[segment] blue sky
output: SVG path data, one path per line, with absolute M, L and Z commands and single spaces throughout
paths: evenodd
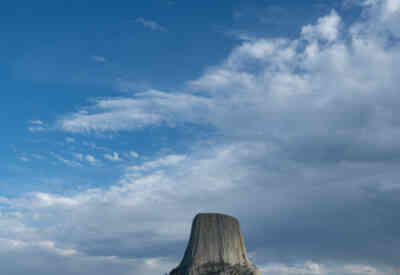
M 68 133 L 57 131 L 55 124 L 59 117 L 77 110 L 96 98 L 119 97 L 150 89 L 158 89 L 170 91 L 185 90 L 188 80 L 199 78 L 206 68 L 222 62 L 234 46 L 241 44 L 241 36 L 269 37 L 296 36 L 303 25 L 312 23 L 323 12 L 335 8 L 344 8 L 340 1 L 327 4 L 323 1 L 311 1 L 309 6 L 300 5 L 297 1 L 289 1 L 280 6 L 279 1 L 257 1 L 250 3 L 246 1 L 207 1 L 199 3 L 181 3 L 170 1 L 153 1 L 137 4 L 128 1 L 115 3 L 107 1 L 73 1 L 67 4 L 62 1 L 42 1 L 33 5 L 28 2 L 2 4 L 2 32 L 5 36 L 1 49 L 3 61 L 1 67 L 3 88 L 9 92 L 3 94 L 4 102 L 2 122 L 9 129 L 1 138 L 2 144 L 7 144 L 6 153 L 1 156 L 2 165 L 10 167 L 2 176 L 5 182 L 15 182 L 21 176 L 39 177 L 43 174 L 49 176 L 48 163 L 41 161 L 34 161 L 21 165 L 21 157 L 28 158 L 27 154 L 39 154 L 43 152 L 65 150 L 65 138 L 70 137 Z M 174 150 L 183 150 L 183 143 L 187 143 L 187 134 L 194 138 L 199 135 L 180 128 L 159 128 L 127 133 L 111 133 L 118 136 L 123 135 L 120 140 L 106 138 L 109 133 L 101 133 L 97 136 L 72 136 L 79 142 L 111 144 L 123 150 L 130 148 L 152 155 L 167 147 L 175 146 Z M 42 121 L 50 131 L 30 131 L 32 121 Z M 56 171 L 54 177 L 73 175 L 62 167 Z M 17 187 L 8 186 L 1 192 L 18 193 L 21 185 Z M 50 186 L 37 185 L 33 191 L 39 191 Z M 358 13 L 356 9 L 344 11 L 349 14 Z M 140 21 L 156 24 L 155 29 Z M 90 177 L 85 180 L 99 182 L 98 178 Z M 123 139 L 126 144 L 120 145 Z M 19 169 L 25 169 L 23 174 Z
M 277 1 L 249 3 L 245 1 L 213 1 L 197 3 L 185 3 L 158 1 L 137 4 L 129 2 L 112 3 L 108 1 L 84 2 L 43 1 L 38 4 L 3 4 L 2 32 L 5 36 L 1 50 L 4 60 L 1 65 L 3 86 L 8 92 L 4 94 L 3 123 L 9 130 L 2 137 L 1 144 L 7 144 L 5 153 L 1 158 L 2 165 L 9 167 L 1 179 L 19 187 L 10 187 L 9 183 L 2 191 L 11 194 L 27 191 L 42 191 L 51 186 L 41 186 L 40 181 L 30 190 L 13 183 L 25 180 L 21 177 L 47 177 L 55 171 L 53 177 L 65 177 L 76 173 L 54 167 L 49 171 L 47 161 L 31 161 L 21 165 L 21 157 L 31 159 L 27 155 L 61 151 L 66 150 L 65 139 L 69 137 L 68 133 L 57 131 L 55 124 L 59 117 L 85 106 L 94 98 L 119 97 L 150 89 L 173 91 L 186 89 L 187 81 L 199 77 L 206 68 L 222 62 L 234 46 L 241 43 L 240 36 L 244 35 L 273 37 L 281 35 L 296 36 L 303 24 L 313 23 L 321 12 L 339 6 L 340 2 L 328 5 L 321 1 L 314 1 L 306 8 L 295 1 L 290 1 L 281 7 Z M 147 155 L 152 155 L 167 147 L 173 146 L 175 150 L 183 150 L 183 143 L 187 143 L 187 136 L 198 137 L 192 131 L 176 128 L 158 128 L 128 133 L 115 133 L 120 139 L 107 139 L 108 133 L 99 133 L 101 137 L 83 135 L 71 136 L 79 142 L 111 144 L 121 150 L 138 150 Z M 44 122 L 49 131 L 29 131 L 32 121 Z M 102 178 L 90 177 L 85 180 L 98 183 Z M 89 148 L 76 148 L 90 153 Z M 111 180 L 101 184 L 111 184 Z M 286 20 L 279 20 L 282 15 Z M 128 144 L 121 145 L 121 140 Z M 69 184 L 63 188 L 69 189 Z M 151 27 L 151 23 L 158 27 Z
M 0 264 L 8 274 L 54 274 L 54 269 L 62 275 L 77 274 L 164 274 L 180 262 L 189 233 L 191 219 L 199 212 L 221 212 L 239 217 L 252 261 L 267 275 L 397 274 L 400 237 L 398 219 L 400 128 L 399 118 L 400 0 L 282 1 L 178 1 L 52 1 L 5 3 L 0 4 L 0 60 L 2 92 L 0 123 L 4 126 L 0 140 L 2 146 L 0 184 Z

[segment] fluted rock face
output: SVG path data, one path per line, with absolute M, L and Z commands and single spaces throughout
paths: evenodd
M 227 215 L 207 213 L 208 214 L 198 214 L 193 221 L 190 239 L 183 259 L 179 266 L 170 273 L 170 275 L 260 275 L 258 269 L 249 261 L 241 232 L 239 223 L 237 219 Z

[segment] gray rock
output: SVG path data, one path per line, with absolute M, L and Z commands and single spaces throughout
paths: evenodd
M 221 214 L 211 213 L 197 214 L 192 225 L 190 239 L 184 256 L 179 266 L 170 272 L 170 275 L 260 275 L 259 270 L 252 264 L 248 258 L 243 238 L 238 220 L 233 217 Z

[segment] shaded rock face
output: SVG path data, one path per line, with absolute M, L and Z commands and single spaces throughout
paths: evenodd
M 241 232 L 239 223 L 236 218 L 221 214 L 208 213 L 204 214 L 198 214 L 193 221 L 190 238 L 184 257 L 179 266 L 170 272 L 170 275 L 260 275 L 259 271 L 248 259 L 246 250 Z

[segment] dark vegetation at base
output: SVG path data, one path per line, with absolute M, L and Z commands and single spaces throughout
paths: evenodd
M 232 265 L 225 263 L 207 263 L 200 266 L 192 267 L 193 268 L 187 267 L 178 267 L 172 270 L 168 275 L 192 275 L 196 274 L 209 275 L 252 275 L 255 273 L 248 266 L 240 265 Z

